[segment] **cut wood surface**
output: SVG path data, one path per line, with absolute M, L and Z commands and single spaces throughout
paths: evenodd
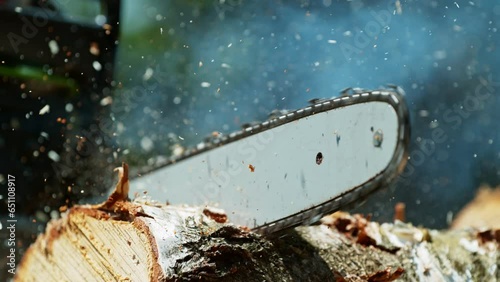
M 105 203 L 98 205 L 76 206 L 69 209 L 60 219 L 52 221 L 26 253 L 19 266 L 15 279 L 19 281 L 188 281 L 192 280 L 215 281 L 395 281 L 500 281 L 499 269 L 500 257 L 498 253 L 500 234 L 498 230 L 480 230 L 470 229 L 446 231 L 429 230 L 398 221 L 391 224 L 378 224 L 362 216 L 339 212 L 323 218 L 320 224 L 289 229 L 270 237 L 264 237 L 227 222 L 223 211 L 211 208 L 163 205 L 146 200 L 127 201 L 128 183 L 125 165 L 116 189 Z

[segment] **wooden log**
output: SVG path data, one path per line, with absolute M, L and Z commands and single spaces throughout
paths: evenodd
M 263 237 L 244 228 L 227 223 L 225 214 L 219 210 L 210 208 L 162 205 L 146 200 L 127 201 L 128 183 L 125 165 L 116 189 L 105 203 L 98 205 L 76 206 L 68 210 L 61 219 L 52 221 L 26 253 L 17 271 L 15 281 L 187 281 L 192 280 L 215 281 L 392 281 L 398 279 L 405 281 L 500 281 L 499 269 L 500 257 L 498 253 L 500 237 L 500 231 L 490 230 L 477 233 L 474 229 L 446 231 L 428 230 L 397 221 L 392 224 L 379 224 L 361 216 L 338 213 L 323 218 L 321 224 L 313 226 L 304 226 L 284 231 L 271 237 Z

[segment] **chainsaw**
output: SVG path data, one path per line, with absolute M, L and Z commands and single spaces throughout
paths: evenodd
M 146 191 L 151 198 L 167 201 L 174 204 L 204 205 L 224 210 L 230 222 L 248 227 L 259 233 L 268 234 L 290 227 L 315 223 L 324 215 L 338 210 L 360 201 L 379 188 L 387 186 L 403 169 L 407 161 L 410 130 L 408 113 L 403 90 L 395 85 L 380 90 L 345 89 L 338 98 L 311 100 L 308 106 L 292 111 L 274 111 L 271 118 L 261 123 L 248 125 L 239 131 L 226 135 L 216 135 L 168 161 L 165 165 L 139 175 L 130 181 L 131 190 Z

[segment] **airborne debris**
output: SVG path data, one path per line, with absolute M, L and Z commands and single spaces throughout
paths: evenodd
M 175 98 L 174 96 L 173 103 L 177 105 L 181 103 L 182 100 L 181 97 L 177 96 Z
M 403 11 L 402 10 L 402 6 L 400 0 L 396 0 L 395 5 L 395 13 L 399 15 L 401 15 Z
M 66 113 L 67 112 L 72 112 L 74 108 L 72 104 L 71 103 L 67 103 L 65 106 Z
M 154 144 L 152 140 L 148 137 L 146 136 L 142 138 L 140 143 L 143 150 L 144 149 L 146 151 L 150 151 L 154 148 Z
M 174 157 L 178 157 L 183 156 L 181 155 L 185 152 L 185 148 L 182 145 L 178 144 L 174 144 L 171 148 L 172 152 L 172 154 Z
M 102 69 L 102 65 L 99 63 L 101 62 L 95 61 L 92 63 L 93 68 L 97 71 L 103 70 Z
M 50 112 L 50 105 L 46 104 L 48 105 L 45 105 L 41 110 L 40 108 L 39 115 L 43 115 Z
M 60 159 L 60 158 L 59 154 L 52 150 L 51 149 L 48 153 L 48 157 L 54 161 L 54 162 L 58 162 Z
M 100 104 L 102 106 L 106 106 L 112 103 L 113 101 L 112 97 L 110 96 L 106 96 L 108 97 L 103 97 L 105 98 L 101 99 Z
M 50 41 L 49 41 L 48 45 L 50 50 L 52 54 L 52 55 L 56 55 L 59 51 L 59 47 L 57 41 L 53 40 L 52 40 Z
M 89 52 L 93 55 L 97 56 L 101 53 L 100 52 L 99 46 L 97 42 L 91 42 L 90 45 Z
M 248 167 L 250 170 L 250 172 L 254 172 L 255 171 L 255 167 L 251 164 L 249 164 Z
M 152 68 L 148 67 L 145 71 L 145 72 L 142 77 L 143 81 L 147 81 L 153 76 L 154 72 L 154 70 Z

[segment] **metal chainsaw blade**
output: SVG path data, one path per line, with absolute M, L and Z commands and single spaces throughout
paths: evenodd
M 261 233 L 271 233 L 294 225 L 314 223 L 327 213 L 335 211 L 364 197 L 378 188 L 389 183 L 406 164 L 409 135 L 409 124 L 408 113 L 401 90 L 393 89 L 360 92 L 352 95 L 320 101 L 315 104 L 286 114 L 219 139 L 208 145 L 192 150 L 165 166 L 131 180 L 131 190 L 146 190 L 151 198 L 177 204 L 205 205 L 222 208 L 232 223 L 247 226 Z

